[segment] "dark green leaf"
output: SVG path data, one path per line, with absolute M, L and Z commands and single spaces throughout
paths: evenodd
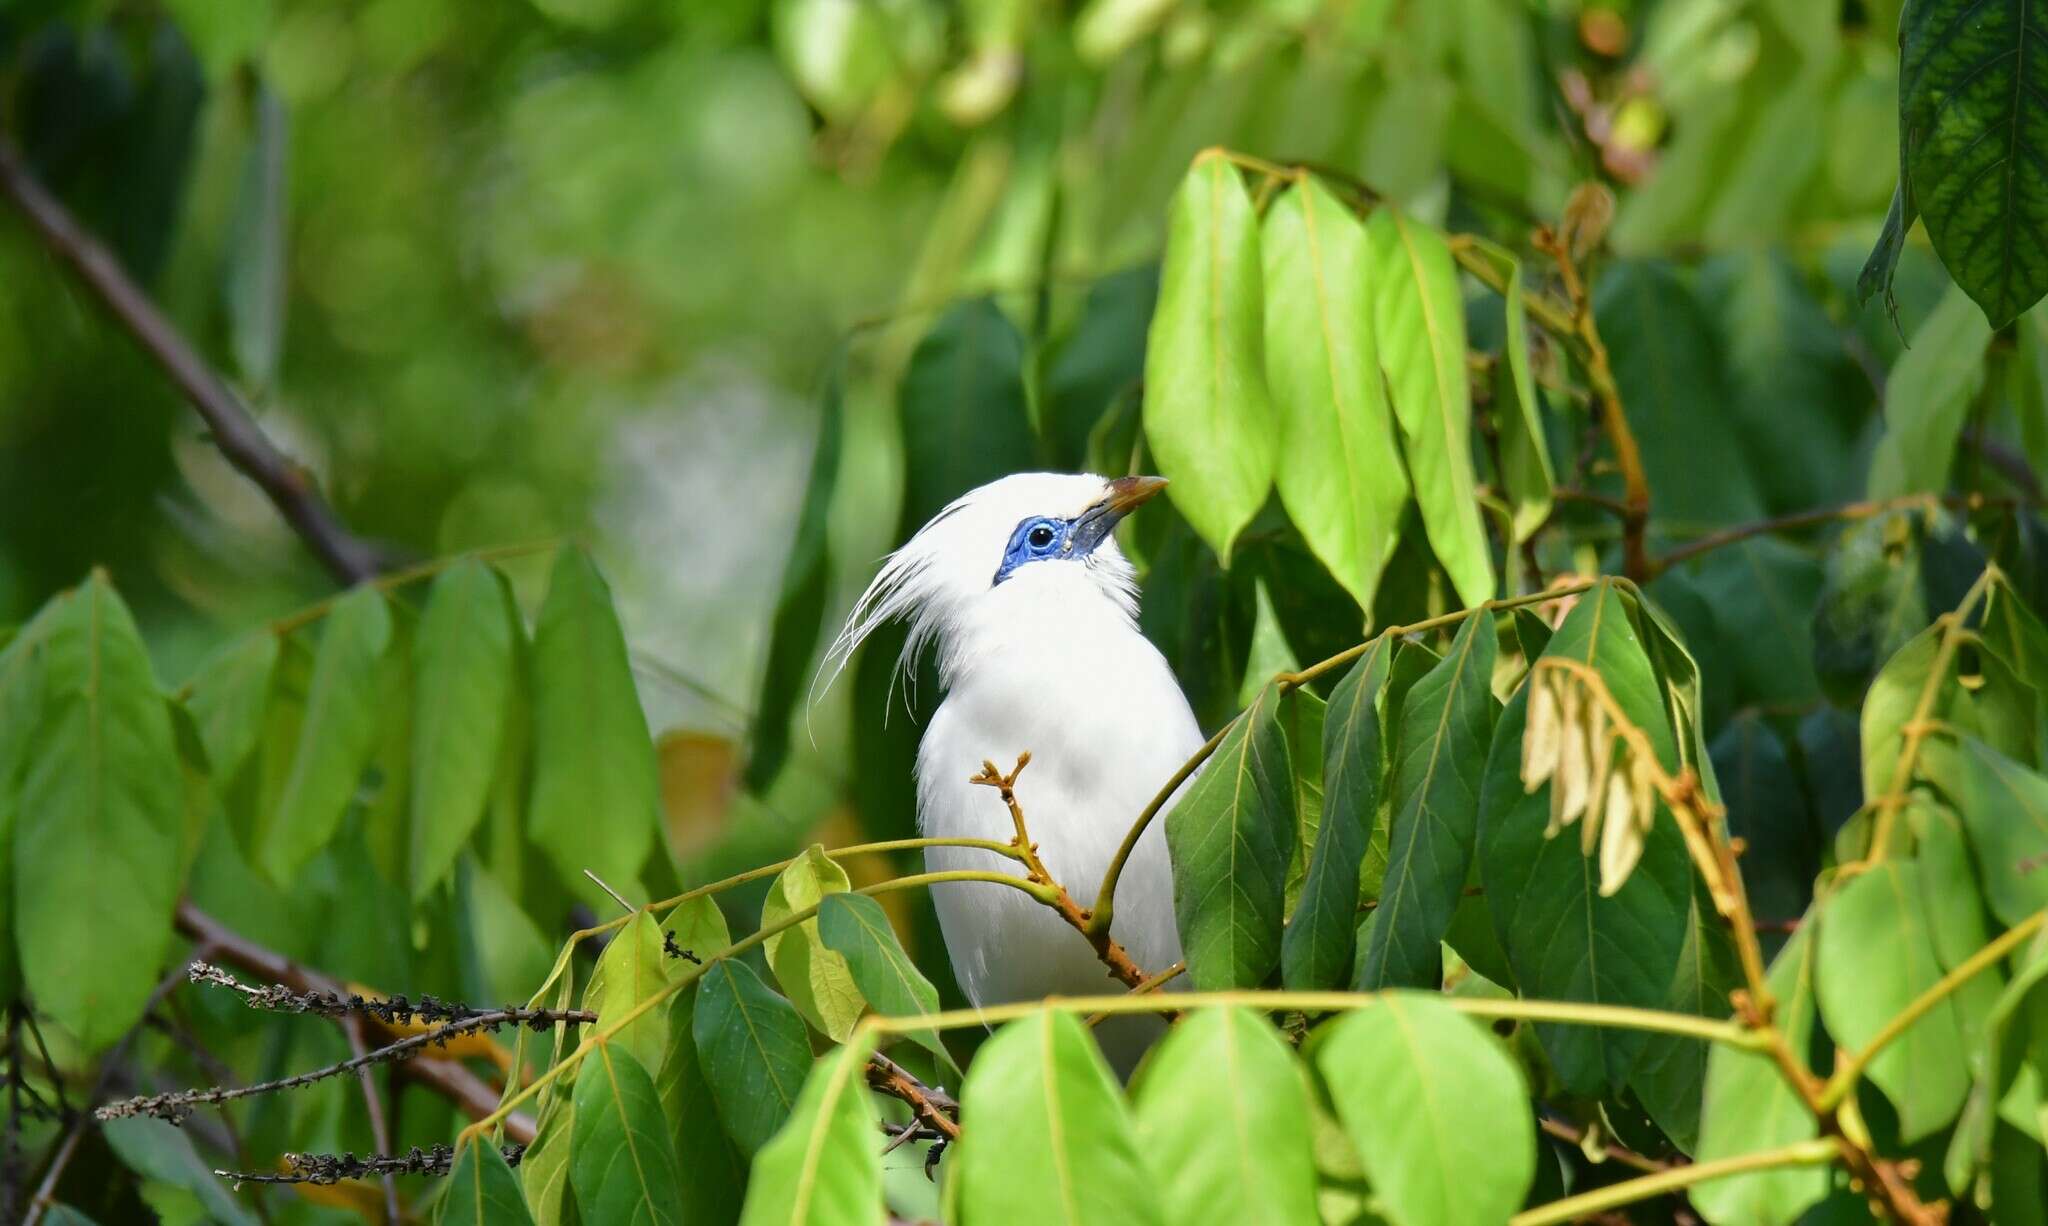
M 167 1121 L 143 1118 L 107 1120 L 101 1127 L 108 1144 L 129 1170 L 145 1178 L 173 1185 L 192 1194 L 212 1221 L 227 1226 L 253 1226 L 259 1219 L 241 1204 L 198 1151 L 188 1133 Z
M 836 353 L 821 396 L 820 425 L 803 502 L 798 514 L 796 535 L 784 568 L 769 641 L 768 661 L 758 693 L 753 737 L 744 779 L 750 792 L 763 793 L 787 757 L 792 713 L 797 709 L 822 627 L 831 576 L 828 529 L 832 502 L 837 489 L 844 431 L 844 353 Z
M 654 1084 L 647 1071 L 629 1051 L 613 1043 L 600 1042 L 577 1069 L 570 1182 L 584 1222 L 681 1226 L 681 1176 Z
M 1440 977 L 1440 945 L 1471 869 L 1477 831 L 1480 786 L 1498 705 L 1490 690 L 1498 642 L 1491 615 L 1481 611 L 1466 618 L 1449 652 L 1404 698 L 1392 758 L 1392 815 L 1388 861 L 1372 943 L 1365 955 L 1366 982 L 1373 987 L 1434 986 Z
M 1820 910 L 1816 986 L 1822 1015 L 1832 1036 L 1844 1047 L 1858 1050 L 1870 1042 L 1889 1021 L 1941 978 L 1917 864 L 1887 860 L 1852 878 L 1826 900 Z M 1970 1087 L 1961 1026 L 1952 1000 L 1945 1000 L 1912 1024 L 1868 1063 L 1867 1073 L 1898 1111 L 1901 1138 L 1909 1142 L 1931 1134 L 1953 1120 Z
M 1399 992 L 1336 1022 L 1315 1049 L 1315 1061 L 1387 1218 L 1398 1226 L 1505 1221 L 1521 1204 L 1534 1175 L 1536 1156 L 1534 1125 L 1522 1072 L 1484 1029 L 1432 995 Z
M 1051 359 L 1045 378 L 1042 434 L 1050 448 L 1052 461 L 1062 469 L 1080 468 L 1089 452 L 1091 436 L 1113 405 L 1140 386 L 1143 378 L 1146 336 L 1159 290 L 1160 270 L 1156 264 L 1144 264 L 1107 275 L 1090 285 L 1078 322 Z M 1127 475 L 1127 466 L 1093 468 L 1107 476 Z
M 1212 1008 L 1195 1011 L 1174 1027 L 1149 1058 L 1134 1097 L 1140 1144 L 1155 1171 L 1174 1173 L 1157 1184 L 1163 1214 L 1169 1222 L 1312 1222 L 1317 1220 L 1317 1180 L 1311 1145 L 1311 1102 L 1291 1050 L 1264 1018 L 1246 1008 Z
M 882 906 L 871 897 L 849 893 L 826 894 L 820 905 L 818 923 L 824 946 L 844 957 L 860 994 L 881 1016 L 904 1017 L 937 1012 L 938 993 L 902 948 Z M 937 1031 L 924 1030 L 908 1032 L 910 1037 L 958 1072 Z
M 1264 266 L 1266 372 L 1278 417 L 1277 486 L 1288 515 L 1316 556 L 1363 607 L 1370 608 L 1381 574 L 1399 539 L 1400 517 L 1409 495 L 1374 339 L 1372 279 L 1364 226 L 1316 180 L 1308 179 L 1286 191 L 1269 206 L 1259 240 Z
M 683 1173 L 684 1220 L 694 1226 L 723 1226 L 738 1220 L 748 1175 L 748 1163 L 728 1135 L 720 1119 L 714 1093 L 703 1069 L 693 1031 L 698 985 L 680 989 L 668 1011 L 669 1046 L 656 1079 L 656 1088 Z
M 1698 1149 L 1702 1097 L 1712 1045 L 1708 1041 L 1659 1032 L 1648 1036 L 1628 1084 L 1654 1123 L 1684 1152 L 1693 1153 Z M 1686 936 L 1663 1007 L 1675 1012 L 1718 1019 L 1730 1017 L 1730 991 L 1741 982 L 1738 955 L 1726 924 L 1715 914 L 1703 888 L 1695 887 Z
M 13 874 L 14 931 L 22 975 L 38 1007 L 90 1052 L 107 1047 L 138 1021 L 169 949 L 172 910 L 182 885 L 184 802 L 170 718 L 143 642 L 126 607 L 102 574 L 96 573 L 79 587 L 59 597 L 9 650 L 39 652 L 43 691 L 40 714 L 24 748 L 14 789 Z
M 971 1065 L 962 1090 L 962 1139 L 954 1161 L 963 1219 L 969 1223 L 1013 1222 L 1022 1206 L 1030 1206 L 1031 1221 L 1062 1226 L 1156 1226 L 1163 1219 L 1134 1140 L 1130 1113 L 1088 1030 L 1071 1013 L 1043 1011 L 1005 1025 L 984 1043 Z
M 437 1208 L 435 1226 L 531 1226 L 533 1219 L 527 1208 L 517 1179 L 498 1148 L 487 1141 L 471 1139 L 458 1142 L 457 1151 Z
M 1811 1139 L 1818 1134 L 1813 1115 L 1768 1054 L 1716 1043 L 1709 1053 L 1696 1159 L 1702 1162 L 1717 1161 Z M 1751 1173 L 1702 1183 L 1690 1193 L 1694 1205 L 1716 1226 L 1786 1226 L 1827 1193 L 1829 1180 L 1824 1168 L 1801 1166 Z M 1815 1023 L 1813 926 L 1810 921 L 1800 926 L 1771 965 L 1768 980 L 1778 1004 L 1774 1020 L 1792 1052 L 1803 1057 L 1811 1041 Z
M 1023 377 L 1025 340 L 993 301 L 984 298 L 963 302 L 946 312 L 917 346 L 903 380 L 900 399 L 905 458 L 905 496 L 901 526 L 906 537 L 962 493 L 1029 466 L 1035 454 L 1030 430 Z
M 1238 171 L 1218 152 L 1208 152 L 1195 159 L 1172 202 L 1159 298 L 1148 337 L 1143 412 L 1146 436 L 1177 509 L 1227 564 L 1235 538 L 1265 501 L 1273 476 L 1276 435 L 1275 413 L 1267 392 L 1262 324 L 1262 268 L 1257 217 Z
M 1915 0 L 1901 16 L 1900 116 L 1908 201 L 1917 206 L 1938 255 L 1995 328 L 2006 324 L 2048 292 L 2048 258 L 2040 247 L 2048 223 L 2048 77 L 2043 76 L 2039 54 L 2028 56 L 2027 40 L 2041 38 L 2039 27 L 2028 24 L 2032 5 L 1978 0 Z
M 410 884 L 413 899 L 422 899 L 447 873 L 483 815 L 501 749 L 514 683 L 516 612 L 503 581 L 487 565 L 470 558 L 456 564 L 435 580 L 420 622 L 415 649 L 412 742 Z
M 1456 270 L 1444 235 L 1387 205 L 1376 210 L 1367 224 L 1377 349 L 1403 439 L 1407 465 L 1431 549 L 1447 571 L 1462 604 L 1473 607 L 1494 596 L 1495 579 L 1488 539 L 1480 515 L 1471 450 L 1471 404 L 1467 371 L 1464 308 Z
M 788 1001 L 768 987 L 751 967 L 739 960 L 720 959 L 705 972 L 698 989 L 693 1024 L 698 1057 L 728 1134 L 749 1156 L 757 1152 L 788 1117 L 811 1063 L 810 1041 L 802 1018 Z
M 814 1065 L 788 1121 L 757 1154 L 742 1226 L 880 1226 L 884 1223 L 882 1165 L 876 1141 L 876 1113 L 866 1091 L 863 1076 L 872 1047 L 872 1037 L 865 1031 Z
M 1192 983 L 1202 990 L 1256 986 L 1279 962 L 1286 872 L 1295 837 L 1294 794 L 1277 686 L 1268 685 L 1231 726 L 1204 769 L 1186 789 L 1166 819 L 1166 835 L 1173 867 L 1175 912 Z
M 371 586 L 355 588 L 335 604 L 325 619 L 289 772 L 258 846 L 256 860 L 272 880 L 282 885 L 292 882 L 302 867 L 332 839 L 375 746 L 379 723 L 377 704 L 378 665 L 391 641 L 391 619 L 383 594 Z
M 533 640 L 533 774 L 529 829 L 533 840 L 548 853 L 563 881 L 578 893 L 605 898 L 583 875 L 587 868 L 629 898 L 646 897 L 638 879 L 658 825 L 655 758 L 609 589 L 590 557 L 579 548 L 564 548 L 557 557 Z
M 1821 569 L 1811 556 L 1775 538 L 1764 537 L 1719 550 L 1702 560 L 1697 579 L 1698 591 L 1712 608 L 1717 635 L 1711 641 L 1719 670 L 1733 674 L 1735 704 L 1787 709 L 1809 707 L 1821 697 L 1813 662 L 1813 623 L 1822 583 Z
M 1305 990 L 1336 988 L 1348 982 L 1353 965 L 1361 866 L 1377 820 L 1387 767 L 1389 737 L 1383 737 L 1378 701 L 1398 644 L 1385 635 L 1375 641 L 1334 690 L 1324 720 L 1324 790 L 1322 816 L 1298 904 L 1283 938 L 1283 978 L 1288 989 Z

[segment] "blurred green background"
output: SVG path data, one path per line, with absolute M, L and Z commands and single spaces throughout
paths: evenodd
M 749 748 L 776 600 L 818 434 L 820 385 L 837 369 L 845 398 L 846 458 L 832 502 L 827 630 L 897 536 L 906 482 L 896 383 L 940 307 L 990 292 L 1024 338 L 1023 382 L 1050 463 L 1078 464 L 1102 407 L 1130 393 L 1167 198 L 1195 151 L 1214 144 L 1330 168 L 1446 225 L 1514 239 L 1559 211 L 1573 183 L 1600 178 L 1618 191 L 1614 251 L 1702 266 L 1672 320 L 1626 312 L 1622 378 L 1681 385 L 1637 412 L 1683 411 L 1687 394 L 1721 393 L 1769 487 L 1739 507 L 1659 506 L 1660 528 L 1852 495 L 1876 419 L 1876 385 L 1900 344 L 1880 308 L 1856 309 L 1850 289 L 1896 180 L 1896 0 L 1098 0 L 1068 7 L 1011 0 L 365 0 L 11 0 L 0 8 L 0 117 L 31 163 L 239 389 L 268 433 L 314 471 L 345 522 L 407 558 L 567 536 L 589 542 L 615 586 L 662 760 L 672 847 L 690 875 L 791 846 L 802 835 L 900 831 L 907 813 L 847 815 L 850 683 L 798 704 L 790 767 L 753 797 L 734 783 Z M 11 214 L 0 214 L 0 624 L 18 619 L 97 563 L 109 567 L 173 685 L 222 641 L 333 587 L 254 488 L 224 465 L 174 391 Z M 1924 244 L 1909 249 L 1899 282 L 1909 330 L 1944 283 Z M 531 609 L 548 556 L 504 559 Z M 1799 387 L 1772 378 L 1773 353 L 1800 348 Z

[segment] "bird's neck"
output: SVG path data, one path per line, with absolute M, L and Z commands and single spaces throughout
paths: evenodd
M 1113 666 L 1136 652 L 1150 652 L 1129 606 L 1090 590 L 1019 592 L 1014 599 L 985 601 L 951 626 L 940 647 L 941 675 L 948 690 L 978 672 L 1031 676 Z

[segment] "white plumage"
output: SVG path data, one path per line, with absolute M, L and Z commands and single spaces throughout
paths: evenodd
M 968 782 L 986 759 L 1007 772 L 1023 751 L 1032 757 L 1014 789 L 1047 870 L 1086 907 L 1130 825 L 1159 788 L 1203 743 L 1196 720 L 1165 659 L 1138 630 L 1135 574 L 1107 529 L 1164 484 L 1154 479 L 1034 473 L 1013 475 L 974 490 L 944 509 L 887 560 L 831 649 L 836 667 L 879 625 L 901 617 L 910 623 L 903 664 L 935 647 L 945 695 L 921 739 L 916 769 L 919 820 L 925 835 L 1011 840 L 1014 826 L 996 790 Z M 1118 990 L 1084 938 L 1023 892 L 993 883 L 943 883 L 934 887 L 934 900 L 958 982 L 975 1004 Z M 1112 934 L 1147 972 L 1161 971 L 1181 958 L 1163 818 L 1152 823 L 1128 859 L 1117 890 Z M 1113 1062 L 1127 1072 L 1157 1027 L 1135 1020 L 1097 1032 Z M 932 848 L 928 868 L 1018 871 L 1015 863 L 976 849 Z

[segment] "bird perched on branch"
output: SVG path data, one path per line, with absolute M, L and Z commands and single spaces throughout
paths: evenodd
M 910 626 L 900 667 L 934 647 L 945 695 L 922 737 L 916 765 L 919 820 L 926 836 L 1013 840 L 1013 817 L 992 788 L 975 785 L 974 772 L 985 761 L 1008 763 L 1028 752 L 1032 766 L 1015 791 L 1046 870 L 1086 906 L 1134 821 L 1158 790 L 1204 742 L 1190 707 L 1163 655 L 1138 630 L 1135 572 L 1112 538 L 1113 526 L 1166 485 L 1161 478 L 1026 473 L 982 485 L 940 511 L 888 560 L 856 605 L 829 654 L 835 668 L 877 627 L 900 618 Z M 959 882 L 934 885 L 934 900 L 956 977 L 975 1004 L 1107 992 L 1116 988 L 1091 945 L 1074 927 L 1021 891 L 997 883 Z M 1135 845 L 1118 879 L 1111 935 L 1146 972 L 1157 973 L 1181 959 L 1163 822 L 1154 821 Z M 1128 1073 L 1158 1025 L 1133 1017 L 1106 1024 L 1097 1033 L 1113 1063 Z M 1016 864 L 983 849 L 929 848 L 928 869 L 1016 871 Z

